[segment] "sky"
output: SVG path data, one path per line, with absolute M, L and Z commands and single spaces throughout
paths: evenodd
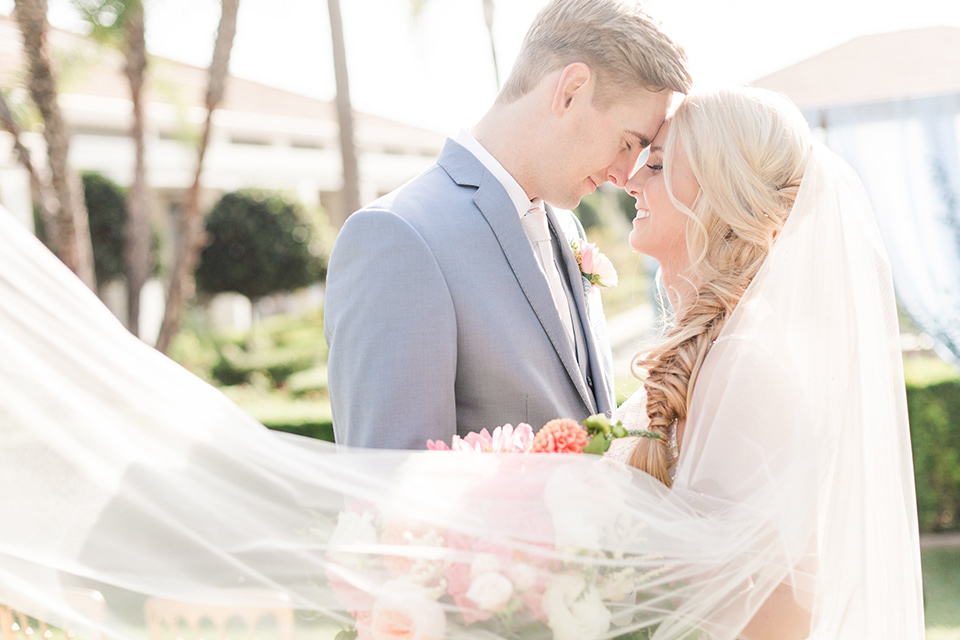
M 497 95 L 489 41 L 483 18 L 481 0 L 429 0 L 419 20 L 412 17 L 410 0 L 341 0 L 353 108 L 447 134 L 477 122 Z M 867 0 L 647 0 L 646 7 L 687 50 L 697 87 L 705 88 L 747 83 L 862 35 L 938 25 L 960 26 L 960 0 L 909 0 Z M 237 35 L 231 60 L 231 72 L 238 76 L 323 99 L 333 99 L 335 88 L 327 7 L 323 0 L 241 0 Z M 219 12 L 218 0 L 145 0 L 147 13 L 147 40 L 150 53 L 204 67 L 209 64 Z M 546 0 L 495 0 L 494 35 L 502 78 L 506 77 L 528 26 Z M 49 0 L 51 23 L 60 28 L 77 29 L 78 23 L 69 0 Z M 14 0 L 0 0 L 0 13 L 11 13 Z

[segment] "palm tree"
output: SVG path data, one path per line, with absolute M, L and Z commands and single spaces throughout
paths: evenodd
M 496 87 L 499 92 L 501 86 L 497 56 L 493 30 L 494 4 L 493 0 L 481 0 L 483 5 L 483 10 L 485 22 L 489 37 Z M 422 13 L 430 0 L 411 0 L 411 7 L 414 18 L 418 18 Z
M 29 151 L 21 141 L 21 128 L 11 108 L 2 92 L 0 92 L 0 121 L 5 129 L 12 137 L 15 152 L 20 163 L 27 170 L 30 182 L 32 199 L 44 229 L 47 243 L 51 246 L 56 246 L 60 243 L 57 225 L 57 213 L 59 206 L 48 182 L 41 174 L 39 169 L 33 164 Z
M 131 134 L 135 147 L 134 177 L 128 196 L 128 218 L 125 231 L 126 239 L 125 250 L 128 311 L 128 327 L 134 335 L 139 335 L 140 295 L 153 263 L 149 217 L 149 192 L 146 180 L 145 147 L 145 119 L 143 94 L 148 60 L 146 50 L 143 0 L 74 0 L 75 5 L 85 20 L 93 27 L 92 34 L 97 40 L 122 50 L 125 56 L 125 71 L 130 88 L 133 120 Z
M 69 133 L 57 101 L 56 76 L 52 66 L 46 36 L 48 28 L 46 0 L 15 0 L 14 14 L 23 36 L 23 52 L 29 63 L 29 88 L 31 96 L 44 121 L 44 138 L 46 142 L 52 187 L 59 204 L 53 250 L 63 262 L 81 278 L 91 289 L 95 288 L 92 247 L 86 210 L 79 176 L 68 166 Z
M 357 154 L 354 138 L 354 122 L 350 98 L 343 29 L 339 0 L 327 0 L 329 14 L 333 49 L 336 86 L 336 100 L 338 116 L 343 170 L 343 186 L 340 210 L 332 212 L 331 220 L 339 228 L 350 214 L 360 208 L 359 193 L 359 176 Z
M 239 0 L 221 0 L 221 18 L 217 33 L 211 65 L 208 74 L 208 87 L 206 97 L 207 112 L 198 149 L 197 163 L 193 183 L 188 192 L 186 202 L 180 213 L 176 256 L 167 293 L 165 313 L 156 346 L 162 353 L 167 350 L 172 339 L 179 330 L 190 283 L 205 242 L 202 219 L 199 213 L 199 196 L 204 159 L 209 143 L 212 125 L 212 116 L 222 100 L 227 82 L 230 55 L 236 31 Z

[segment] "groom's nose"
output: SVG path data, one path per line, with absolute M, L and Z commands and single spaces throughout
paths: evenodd
M 619 154 L 612 164 L 608 167 L 607 172 L 606 179 L 618 187 L 624 188 L 633 173 L 637 163 L 639 152 L 635 153 L 623 153 Z

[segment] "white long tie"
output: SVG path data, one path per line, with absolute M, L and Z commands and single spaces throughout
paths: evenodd
M 574 338 L 572 323 L 567 296 L 560 278 L 560 272 L 554 254 L 552 240 L 545 212 L 540 199 L 532 201 L 532 206 L 521 219 L 525 233 L 532 244 L 548 283 L 555 305 L 568 337 L 572 342 Z

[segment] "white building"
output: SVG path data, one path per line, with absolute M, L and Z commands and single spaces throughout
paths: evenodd
M 204 204 L 209 206 L 223 193 L 247 186 L 295 192 L 306 204 L 333 204 L 343 183 L 335 104 L 231 76 L 222 105 L 214 115 L 214 127 L 203 174 Z M 75 170 L 98 171 L 124 186 L 132 182 L 134 145 L 128 136 L 132 119 L 128 84 L 124 75 L 122 54 L 97 45 L 82 36 L 53 29 L 49 39 L 61 62 L 60 103 L 72 135 L 70 159 Z M 196 160 L 195 146 L 184 141 L 197 137 L 205 114 L 203 102 L 207 84 L 207 70 L 165 59 L 151 58 L 147 91 L 147 177 L 162 210 L 176 206 L 191 182 Z M 362 201 L 367 201 L 395 188 L 433 163 L 445 139 L 441 134 L 358 112 L 355 116 Z M 19 29 L 12 17 L 0 16 L 0 89 L 11 91 L 15 102 L 27 102 Z M 0 202 L 24 216 L 24 193 L 29 193 L 25 174 L 10 152 L 10 135 L 0 132 Z M 38 160 L 42 158 L 43 143 L 37 126 L 24 137 Z
M 335 104 L 311 98 L 231 76 L 222 105 L 214 114 L 214 126 L 202 177 L 201 211 L 211 207 L 222 194 L 241 188 L 252 187 L 291 192 L 306 204 L 337 208 L 342 184 L 341 156 Z M 132 107 L 122 54 L 76 34 L 52 28 L 48 37 L 59 63 L 59 101 L 71 132 L 70 163 L 77 171 L 98 171 L 123 186 L 131 185 L 134 166 L 134 146 L 129 134 L 132 122 Z M 196 163 L 195 143 L 207 111 L 203 105 L 207 84 L 207 70 L 166 59 L 152 57 L 148 71 L 146 110 L 147 179 L 153 195 L 153 224 L 160 233 L 172 234 L 178 210 L 193 179 Z M 355 139 L 358 149 L 361 202 L 370 201 L 409 180 L 434 162 L 446 138 L 441 134 L 362 113 L 355 113 Z M 14 18 L 0 15 L 0 87 L 14 106 L 30 104 L 19 28 Z M 12 136 L 0 129 L 0 202 L 32 229 L 32 209 L 28 176 L 12 152 Z M 39 166 L 46 162 L 41 123 L 28 123 L 22 139 Z M 113 303 L 120 316 L 123 304 Z
M 960 364 L 960 27 L 935 27 L 860 37 L 759 80 L 752 84 L 784 93 L 797 104 L 823 141 L 856 169 L 870 197 L 893 270 L 898 300 L 922 330 L 937 342 L 939 353 L 946 359 Z

